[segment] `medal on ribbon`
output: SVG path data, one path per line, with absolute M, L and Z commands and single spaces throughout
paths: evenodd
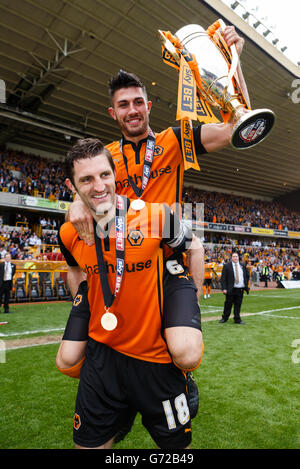
M 127 208 L 125 210 L 125 202 L 122 196 L 117 195 L 116 204 L 115 227 L 115 235 L 116 257 L 117 267 L 116 271 L 115 288 L 114 293 L 111 292 L 108 280 L 107 272 L 102 250 L 101 239 L 99 238 L 95 228 L 95 242 L 101 285 L 105 304 L 104 309 L 105 311 L 101 317 L 101 324 L 104 329 L 108 331 L 112 331 L 117 327 L 118 323 L 117 317 L 110 309 L 113 303 L 120 291 L 122 282 L 125 264 L 125 225 L 126 219 L 125 215 Z

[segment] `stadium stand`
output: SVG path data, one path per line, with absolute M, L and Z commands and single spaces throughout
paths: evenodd
M 268 201 L 225 193 L 208 191 L 186 186 L 183 190 L 183 216 L 198 223 L 196 205 L 202 203 L 204 208 L 203 233 L 203 240 L 205 247 L 205 261 L 216 263 L 216 275 L 213 281 L 213 287 L 218 288 L 223 263 L 228 260 L 233 249 L 239 250 L 252 274 L 253 285 L 260 286 L 262 266 L 269 265 L 271 286 L 278 285 L 278 279 L 298 279 L 300 275 L 300 225 L 299 212 L 285 207 L 278 201 Z M 33 214 L 30 210 L 22 211 L 11 207 L 9 218 L 14 225 L 5 224 L 8 215 L 1 211 L 0 226 L 0 258 L 3 258 L 6 252 L 10 252 L 13 260 L 17 262 L 17 271 L 13 290 L 12 301 L 66 300 L 70 298 L 70 293 L 66 284 L 66 274 L 67 268 L 58 246 L 57 232 L 64 220 L 61 214 L 46 211 Z M 0 153 L 0 191 L 10 194 L 18 193 L 49 200 L 58 200 L 72 201 L 72 196 L 64 187 L 64 165 L 28 154 L 3 149 Z
M 66 275 L 67 267 L 58 245 L 57 232 L 64 220 L 64 215 L 58 212 L 50 211 L 33 211 L 13 204 L 9 205 L 10 198 L 6 198 L 0 209 L 0 261 L 7 252 L 11 253 L 13 261 L 17 266 L 14 282 L 11 301 L 16 302 L 70 299 L 70 293 L 66 284 Z M 46 177 L 36 178 L 40 169 L 42 175 L 47 176 L 50 183 L 58 175 L 62 174 L 61 168 L 48 161 L 20 153 L 2 151 L 2 161 L 0 169 L 0 187 L 4 193 L 13 198 L 15 193 L 27 194 L 44 200 L 45 190 L 41 194 L 40 189 L 46 188 L 41 185 Z M 56 188 L 61 187 L 61 192 L 56 190 L 56 197 L 63 193 L 63 182 L 58 178 L 59 183 Z M 14 171 L 18 172 L 19 184 L 15 184 L 12 175 Z M 31 186 L 36 186 L 37 192 L 32 193 Z M 50 192 L 48 200 L 52 197 Z M 4 162 L 3 155 L 7 158 Z M 25 180 L 26 184 L 22 184 Z
M 63 165 L 53 161 L 33 155 L 6 150 L 0 151 L 0 190 L 11 193 L 25 194 L 37 197 L 48 198 L 52 200 L 72 201 L 72 193 L 68 190 L 64 184 L 64 172 Z
M 276 229 L 281 230 L 287 230 L 300 231 L 300 220 L 299 213 L 294 210 L 290 210 L 282 205 L 278 202 L 255 200 L 250 198 L 217 192 L 210 192 L 189 187 L 185 187 L 183 199 L 184 203 L 192 203 L 194 207 L 196 203 L 204 203 L 204 219 L 208 222 L 219 223 Z

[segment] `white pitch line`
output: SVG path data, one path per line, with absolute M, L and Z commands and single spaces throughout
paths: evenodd
M 248 312 L 241 312 L 241 316 L 246 317 L 250 317 L 255 315 L 259 315 L 264 316 L 262 315 L 269 316 L 270 316 L 278 318 L 299 319 L 300 319 L 300 315 L 299 317 L 285 316 L 273 315 L 269 313 L 292 310 L 299 309 L 300 311 L 300 305 L 298 306 L 290 307 L 286 308 L 282 308 L 257 312 L 252 312 L 254 313 Z M 201 314 L 207 314 L 208 312 L 204 312 L 204 313 L 201 311 Z M 214 312 L 209 310 L 209 313 Z
M 20 349 L 34 347 L 36 346 L 49 345 L 60 343 L 60 341 L 48 341 L 50 342 L 35 344 L 30 344 L 17 346 L 11 347 L 10 347 L 5 351 L 7 352 L 11 350 L 15 350 Z
M 281 318 L 294 319 L 298 319 L 299 321 L 300 317 L 283 316 L 269 314 L 266 313 L 265 316 L 272 317 Z
M 206 314 L 217 313 L 221 313 L 223 310 L 223 308 L 219 309 L 212 309 L 209 311 L 203 311 L 201 308 L 201 314 Z
M 269 313 L 277 312 L 282 311 L 286 311 L 295 309 L 299 309 L 300 311 L 300 305 L 298 306 L 290 307 L 286 308 L 282 308 L 270 310 L 267 310 L 255 313 L 251 313 L 251 314 L 256 315 L 261 315 Z
M 214 306 L 210 305 L 212 306 L 210 306 L 206 304 L 203 304 L 201 301 L 201 307 L 208 308 L 217 308 L 222 309 L 222 307 Z
M 284 295 L 280 295 L 262 294 L 254 294 L 250 292 L 251 299 L 252 297 L 267 298 L 273 298 L 290 299 L 299 299 L 299 296 Z
M 7 337 L 18 336 L 34 334 L 39 333 L 47 333 L 51 332 L 60 331 L 64 330 L 64 328 L 54 328 L 52 329 L 37 330 L 18 332 L 13 332 L 5 334 L 4 333 L 0 333 L 0 337 Z

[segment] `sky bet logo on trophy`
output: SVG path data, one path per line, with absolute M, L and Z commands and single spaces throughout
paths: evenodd
M 4 80 L 0 79 L 0 103 L 5 104 L 6 102 L 6 86 Z
M 168 31 L 158 31 L 162 46 L 162 55 L 163 61 L 179 71 L 179 77 L 178 96 L 184 96 L 184 80 L 180 77 L 184 77 L 183 70 L 188 67 L 192 70 L 195 101 L 195 106 L 193 111 L 186 113 L 180 104 L 179 98 L 177 105 L 177 119 L 182 119 L 198 120 L 205 123 L 221 121 L 214 114 L 211 108 L 217 109 L 225 123 L 231 118 L 234 124 L 231 141 L 233 147 L 240 150 L 249 148 L 261 142 L 269 134 L 275 123 L 275 114 L 269 109 L 263 109 L 251 110 L 241 90 L 237 70 L 239 59 L 235 45 L 228 47 L 222 33 L 226 26 L 223 20 L 219 19 L 206 30 L 199 25 L 195 24 L 186 25 L 180 29 L 173 35 Z

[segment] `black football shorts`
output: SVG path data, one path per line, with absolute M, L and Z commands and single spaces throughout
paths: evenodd
M 211 286 L 212 284 L 212 279 L 210 278 L 205 278 L 204 281 L 203 285 L 206 286 Z
M 100 446 L 112 439 L 127 421 L 132 409 L 140 413 L 142 417 L 142 422 L 159 448 L 172 449 L 186 448 L 191 440 L 191 423 L 188 404 L 185 375 L 173 363 L 165 364 L 149 362 L 133 358 L 120 353 L 103 344 L 89 338 L 86 350 L 86 359 L 82 367 L 76 402 L 74 421 L 73 437 L 76 444 L 89 448 Z

